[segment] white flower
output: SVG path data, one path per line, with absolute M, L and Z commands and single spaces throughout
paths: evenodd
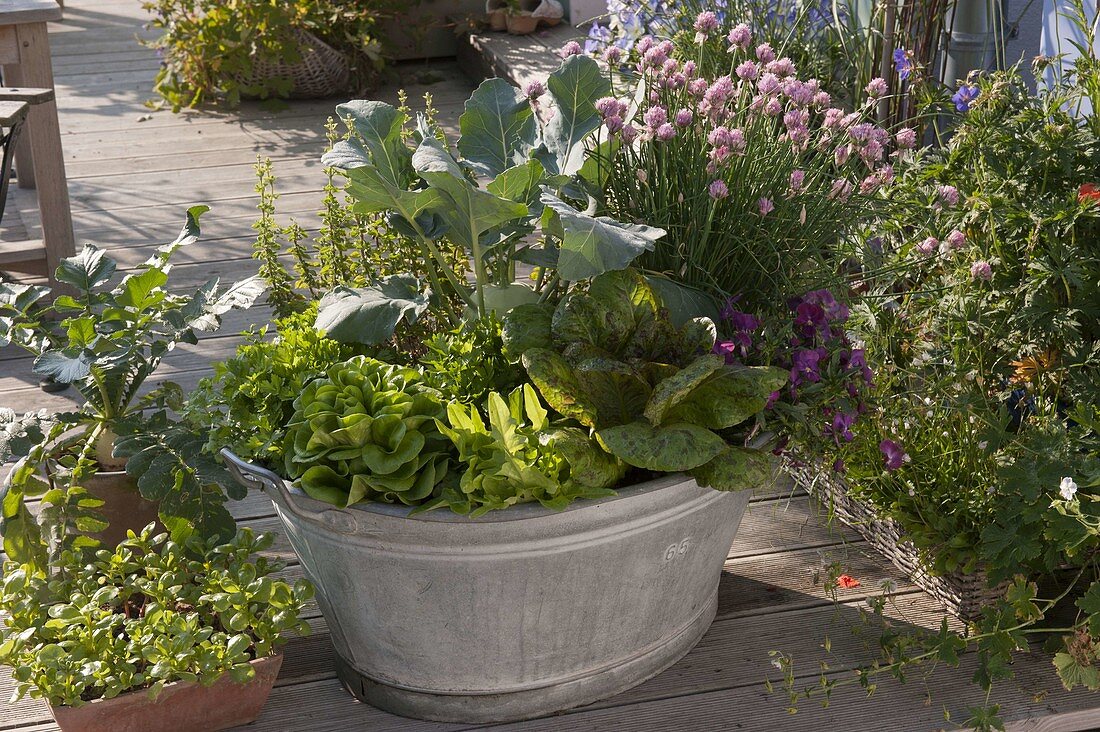
M 1064 500 L 1069 501 L 1074 500 L 1078 487 L 1077 485 L 1071 477 L 1063 477 L 1060 483 L 1059 490 L 1060 494 Z

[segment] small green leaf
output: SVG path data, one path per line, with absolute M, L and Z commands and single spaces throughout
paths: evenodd
M 114 261 L 106 255 L 104 251 L 90 244 L 86 244 L 82 250 L 74 256 L 62 259 L 56 271 L 55 277 L 59 282 L 71 285 L 82 293 L 86 293 L 95 287 L 107 281 L 113 275 L 116 266 Z

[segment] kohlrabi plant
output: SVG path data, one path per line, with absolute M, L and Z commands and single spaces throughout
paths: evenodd
M 696 318 L 677 328 L 646 277 L 629 268 L 595 277 L 587 290 L 573 290 L 555 307 L 532 305 L 517 307 L 505 316 L 505 346 L 511 354 L 522 357 L 523 365 L 544 399 L 555 411 L 591 430 L 611 455 L 636 468 L 657 472 L 687 471 L 702 485 L 724 490 L 751 488 L 767 482 L 771 470 L 769 452 L 744 446 L 751 428 L 737 430 L 765 408 L 769 395 L 786 384 L 787 372 L 776 368 L 733 365 L 712 352 L 716 336 L 715 324 L 707 318 Z
M 0 345 L 15 344 L 34 354 L 34 373 L 77 388 L 86 403 L 71 411 L 47 416 L 30 441 L 26 423 L 18 434 L 24 439 L 7 442 L 20 459 L 4 480 L 2 530 L 5 550 L 11 559 L 42 567 L 48 556 L 40 522 L 47 528 L 52 550 L 59 551 L 75 528 L 78 533 L 95 533 L 106 526 L 95 510 L 101 503 L 80 486 L 83 480 L 98 471 L 127 470 L 143 498 L 159 502 L 161 518 L 177 540 L 194 531 L 206 536 L 232 537 L 235 522 L 223 506 L 226 496 L 244 497 L 218 462 L 201 451 L 204 441 L 171 416 L 182 402 L 182 391 L 169 382 L 143 394 L 142 389 L 167 353 L 181 343 L 197 343 L 196 331 L 216 331 L 221 315 L 232 309 L 249 307 L 265 288 L 260 278 L 250 278 L 222 289 L 216 276 L 190 293 L 178 294 L 168 290 L 171 257 L 199 237 L 199 218 L 207 207 L 189 209 L 186 224 L 176 240 L 162 248 L 111 287 L 117 264 L 101 250 L 90 245 L 58 266 L 55 279 L 67 289 L 48 301 L 49 288 L 6 283 L 0 285 Z M 42 497 L 43 508 L 36 520 L 24 503 L 27 497 Z
M 310 381 L 296 401 L 285 439 L 284 458 L 287 477 L 295 480 L 308 496 L 343 507 L 365 500 L 418 506 L 431 498 L 438 484 L 447 476 L 450 463 L 451 443 L 438 429 L 436 420 L 444 417 L 444 406 L 437 392 L 426 385 L 418 370 L 388 364 L 363 355 L 332 366 L 325 377 Z
M 467 102 L 455 155 L 439 130 L 422 118 L 410 138 L 402 133 L 408 118 L 404 111 L 378 101 L 354 101 L 337 107 L 338 116 L 349 125 L 348 139 L 337 143 L 323 158 L 324 165 L 344 171 L 356 214 L 385 214 L 392 229 L 416 243 L 427 274 L 425 283 L 410 275 L 397 275 L 365 287 L 336 287 L 321 300 L 317 323 L 333 338 L 371 343 L 390 338 L 397 323 L 416 321 L 435 297 L 460 302 L 469 318 L 559 296 L 574 282 L 627 266 L 664 234 L 662 230 L 595 216 L 572 205 L 571 200 L 591 209 L 590 195 L 600 190 L 602 172 L 590 152 L 609 143 L 599 140 L 600 119 L 595 102 L 610 93 L 610 83 L 592 58 L 572 57 L 546 80 L 521 92 L 502 79 L 486 80 Z M 466 252 L 472 273 L 457 273 L 443 252 L 456 248 Z M 539 274 L 533 288 L 516 282 L 518 262 L 537 266 Z M 535 112 L 541 103 L 548 107 L 542 117 Z M 463 313 L 453 311 L 450 316 L 455 324 Z M 530 243 L 532 234 L 538 234 L 540 245 Z
M 0 602 L 4 615 L 0 663 L 12 667 L 16 700 L 26 695 L 57 705 L 75 706 L 144 689 L 154 698 L 169 682 L 187 681 L 210 685 L 226 674 L 242 684 L 255 675 L 250 661 L 273 655 L 286 641 L 286 632 L 308 633 L 309 625 L 298 618 L 314 590 L 304 578 L 291 585 L 274 575 L 282 566 L 258 554 L 272 545 L 273 535 L 255 535 L 243 528 L 224 545 L 193 536 L 183 543 L 172 542 L 165 533 L 153 535 L 152 525 L 113 548 L 100 550 L 88 561 L 81 552 L 64 551 L 52 574 L 28 565 L 6 564 Z

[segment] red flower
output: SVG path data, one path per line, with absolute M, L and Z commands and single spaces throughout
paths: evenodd
M 838 587 L 845 589 L 851 589 L 859 587 L 861 585 L 860 581 L 846 574 L 842 574 L 837 578 L 836 583 Z
M 1081 186 L 1079 190 L 1079 202 L 1084 203 L 1091 201 L 1100 203 L 1100 189 L 1096 184 L 1090 183 L 1086 183 Z

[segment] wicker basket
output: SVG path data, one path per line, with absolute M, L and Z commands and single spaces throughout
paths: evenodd
M 877 517 L 872 507 L 849 494 L 846 485 L 832 471 L 814 469 L 810 466 L 787 466 L 788 470 L 796 482 L 828 507 L 836 517 L 859 533 L 874 549 L 887 558 L 910 578 L 912 582 L 938 600 L 950 614 L 964 621 L 974 620 L 980 616 L 982 608 L 995 602 L 1004 595 L 1007 582 L 989 588 L 986 574 L 981 571 L 970 573 L 954 572 L 942 575 L 931 574 L 922 562 L 914 545 L 904 538 L 899 526 L 891 519 Z
M 294 83 L 289 98 L 304 99 L 329 97 L 349 91 L 351 81 L 351 66 L 346 56 L 309 32 L 301 29 L 292 29 L 292 34 L 299 45 L 301 60 L 295 63 L 254 59 L 251 75 L 238 77 L 237 82 L 243 87 L 253 86 L 274 78 L 288 78 Z

